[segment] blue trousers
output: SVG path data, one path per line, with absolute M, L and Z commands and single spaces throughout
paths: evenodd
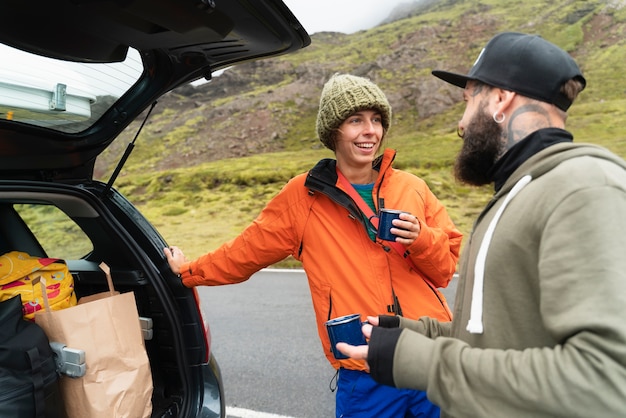
M 369 373 L 341 368 L 338 374 L 336 400 L 336 418 L 439 418 L 440 414 L 439 408 L 428 400 L 425 392 L 408 389 L 400 389 L 380 384 L 372 379 Z

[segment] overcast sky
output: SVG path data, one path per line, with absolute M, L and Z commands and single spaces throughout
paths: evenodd
M 324 31 L 331 31 L 347 33 L 352 33 L 375 26 L 385 19 L 388 15 L 398 4 L 411 3 L 417 0 L 283 0 L 302 24 L 309 34 Z

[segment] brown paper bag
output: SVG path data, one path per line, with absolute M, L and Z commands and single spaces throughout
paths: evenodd
M 84 376 L 75 378 L 62 375 L 59 383 L 69 418 L 115 418 L 125 417 L 132 418 L 149 417 L 152 410 L 151 398 L 153 389 L 151 370 L 144 343 L 133 292 L 120 294 L 114 290 L 107 265 L 102 263 L 101 268 L 106 272 L 110 291 L 79 299 L 77 306 L 55 311 L 47 309 L 36 312 L 35 322 L 43 328 L 50 341 L 63 343 L 68 347 L 85 351 L 86 372 Z

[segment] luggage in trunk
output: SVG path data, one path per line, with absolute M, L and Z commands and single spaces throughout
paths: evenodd
M 55 358 L 48 339 L 43 331 L 37 324 L 24 319 L 21 296 L 19 295 L 0 303 L 0 417 L 29 418 L 35 417 L 58 418 L 65 416 L 61 395 L 59 389 Z

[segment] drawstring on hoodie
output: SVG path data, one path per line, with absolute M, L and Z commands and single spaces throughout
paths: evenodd
M 498 210 L 489 225 L 482 241 L 478 252 L 474 270 L 474 280 L 470 313 L 470 317 L 466 329 L 472 334 L 483 334 L 483 328 L 482 318 L 483 310 L 483 294 L 485 266 L 488 248 L 491 242 L 498 221 L 507 206 L 510 202 L 532 179 L 532 175 L 526 175 L 517 182 L 506 197 L 502 205 Z

